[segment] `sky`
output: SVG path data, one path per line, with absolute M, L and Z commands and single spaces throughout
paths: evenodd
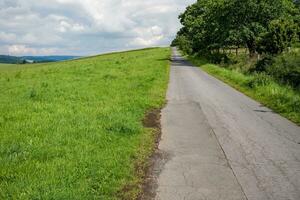
M 0 0 L 0 54 L 20 56 L 25 55 L 94 55 L 106 52 L 116 51 L 149 47 L 154 46 L 167 46 L 172 41 L 180 27 L 178 15 L 184 11 L 187 6 L 195 2 L 197 0 Z

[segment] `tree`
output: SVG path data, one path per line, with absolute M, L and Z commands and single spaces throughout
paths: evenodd
M 262 34 L 261 38 L 259 42 L 259 47 L 258 49 L 259 53 L 265 53 L 274 55 L 283 52 L 286 48 L 291 46 L 292 42 L 295 42 L 297 39 L 298 26 L 290 19 L 277 19 L 272 21 L 271 21 L 266 32 Z
M 233 46 L 244 46 L 248 48 L 251 56 L 255 54 L 258 49 L 258 41 L 260 41 L 261 35 L 266 33 L 270 29 L 269 24 L 274 20 L 285 18 L 292 18 L 295 14 L 296 4 L 290 0 L 199 0 L 194 4 L 186 8 L 186 11 L 179 16 L 180 21 L 183 27 L 178 33 L 178 36 L 184 36 L 185 40 L 188 41 L 193 53 L 204 51 L 209 52 L 223 48 L 227 48 Z

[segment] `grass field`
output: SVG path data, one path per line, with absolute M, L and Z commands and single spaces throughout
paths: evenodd
M 8 64 L 0 63 L 0 70 L 9 70 L 17 67 L 21 65 L 12 64 Z
M 208 63 L 202 58 L 190 56 L 187 58 L 194 64 L 201 67 L 205 71 L 230 85 L 249 96 L 255 99 L 270 108 L 287 118 L 296 123 L 300 125 L 300 93 L 292 88 L 286 85 L 282 85 L 278 83 L 269 76 L 262 74 L 245 74 L 236 70 L 230 68 L 230 65 L 226 68 L 220 67 L 217 65 Z
M 170 50 L 166 48 L 154 48 L 137 51 L 110 54 L 67 62 L 27 65 L 14 65 L 12 69 L 7 65 L 0 65 L 0 199 L 114 199 L 134 199 L 139 193 L 143 173 L 139 171 L 144 165 L 154 146 L 155 133 L 152 129 L 143 127 L 142 120 L 149 109 L 161 107 L 165 101 L 165 94 L 168 82 Z

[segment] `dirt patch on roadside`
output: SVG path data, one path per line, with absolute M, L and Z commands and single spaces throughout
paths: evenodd
M 160 131 L 161 127 L 160 123 L 161 115 L 161 110 L 159 109 L 155 109 L 150 111 L 145 115 L 145 119 L 144 117 L 143 122 L 144 127 L 149 128 L 154 128 L 158 130 L 156 131 L 162 132 Z
M 168 155 L 169 154 L 167 154 L 156 149 L 156 150 L 151 157 L 149 163 L 150 161 L 150 165 L 147 171 L 145 179 L 144 178 L 143 190 L 141 194 L 138 199 L 139 200 L 153 200 L 155 199 L 158 186 L 158 178 L 167 161 L 170 159 Z
M 162 152 L 158 149 L 159 143 L 161 139 L 161 109 L 154 109 L 147 112 L 142 122 L 144 127 L 152 130 L 153 138 L 154 136 L 154 141 L 151 145 L 151 149 L 152 149 L 150 153 L 146 153 L 147 157 L 138 158 L 135 164 L 135 172 L 137 177 L 139 177 L 137 182 L 134 181 L 130 183 L 128 183 L 122 188 L 118 197 L 124 200 L 130 200 L 134 199 L 141 200 L 151 200 L 155 199 L 156 191 L 158 187 L 157 180 L 164 166 L 168 159 L 167 154 Z
M 152 200 L 155 198 L 156 194 L 157 186 L 158 188 L 157 181 L 158 177 L 168 159 L 168 157 L 166 153 L 161 152 L 158 148 L 161 137 L 162 132 L 161 131 L 161 111 L 160 109 L 156 109 L 148 112 L 145 117 L 143 121 L 143 125 L 147 128 L 151 128 L 155 129 L 156 133 L 155 144 L 154 150 L 150 158 L 149 159 L 148 164 L 145 175 L 144 180 L 142 187 L 142 193 L 139 195 L 138 200 Z

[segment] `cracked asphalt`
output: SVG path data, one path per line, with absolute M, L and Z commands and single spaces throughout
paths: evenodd
M 162 139 L 159 145 L 159 151 L 166 155 L 168 159 L 161 168 L 157 179 L 156 200 L 268 200 L 300 200 L 300 128 L 296 125 L 241 93 L 186 62 L 179 54 L 175 48 L 173 52 L 169 88 L 167 96 L 168 103 L 162 112 Z

